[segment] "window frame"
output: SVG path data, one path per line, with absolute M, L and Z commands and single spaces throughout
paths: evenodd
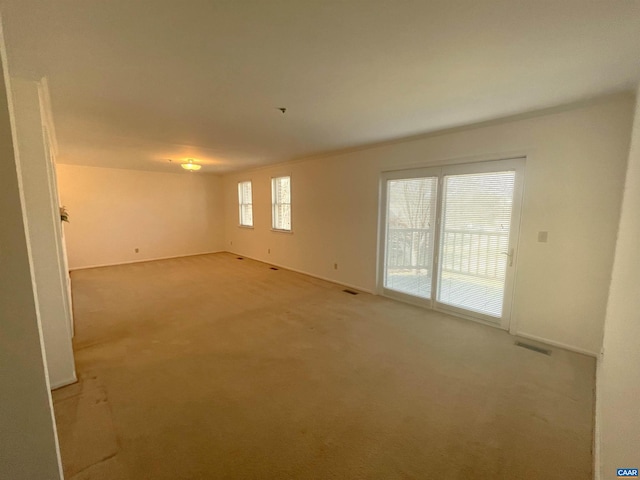
M 282 233 L 293 233 L 292 210 L 292 182 L 290 173 L 282 175 L 271 177 L 272 208 L 272 231 Z M 289 202 L 276 202 L 276 182 L 282 178 L 287 178 L 289 182 Z M 289 229 L 276 227 L 276 208 L 280 205 L 289 205 Z
M 247 228 L 251 229 L 254 228 L 253 209 L 253 188 L 252 181 L 250 178 L 249 180 L 238 181 L 238 210 L 239 208 L 238 226 L 241 228 Z M 247 205 L 251 206 L 251 224 L 247 224 L 243 223 L 243 207 Z M 250 186 L 250 195 L 251 197 L 249 202 L 246 202 L 246 198 L 244 198 L 243 185 L 248 183 Z

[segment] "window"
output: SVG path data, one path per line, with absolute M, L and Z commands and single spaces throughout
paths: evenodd
M 238 182 L 239 213 L 239 222 L 240 226 L 253 227 L 252 197 L 252 185 L 251 181 Z
M 272 178 L 272 227 L 274 230 L 291 231 L 291 180 L 289 176 Z

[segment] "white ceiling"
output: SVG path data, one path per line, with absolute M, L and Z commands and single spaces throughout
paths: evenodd
M 2 5 L 11 74 L 35 78 L 48 76 L 62 162 L 110 167 L 172 171 L 180 170 L 174 163 L 190 156 L 206 166 L 201 170 L 216 173 L 276 162 L 498 118 L 634 88 L 640 78 L 640 0 L 417 0 L 6 0 Z M 287 107 L 284 116 L 277 107 Z

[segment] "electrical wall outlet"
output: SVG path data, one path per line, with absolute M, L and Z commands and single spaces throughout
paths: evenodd
M 270 254 L 270 247 L 268 250 L 268 254 Z
M 548 232 L 546 231 L 539 231 L 538 234 L 538 242 L 543 243 L 547 243 L 548 239 Z
M 334 263 L 334 270 L 337 270 L 338 268 L 338 264 L 336 263 Z
M 135 253 L 139 253 L 139 248 L 135 248 Z

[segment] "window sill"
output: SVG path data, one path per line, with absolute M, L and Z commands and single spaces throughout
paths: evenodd
M 239 228 L 253 230 L 254 228 L 254 226 L 242 225 L 238 225 Z
M 287 230 L 271 228 L 271 231 L 276 233 L 293 234 L 293 231 L 291 230 Z

